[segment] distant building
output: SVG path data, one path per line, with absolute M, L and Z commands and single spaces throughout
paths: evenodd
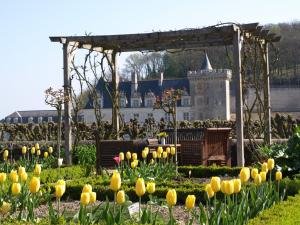
M 53 122 L 57 122 L 58 119 L 57 112 L 56 110 L 30 110 L 28 111 L 17 111 L 5 117 L 5 122 L 8 123 L 34 123 Z
M 153 110 L 153 105 L 157 97 L 161 97 L 164 90 L 173 89 L 181 89 L 184 93 L 177 105 L 177 120 L 200 120 L 213 119 L 230 120 L 230 102 L 229 84 L 231 77 L 231 70 L 213 70 L 206 54 L 204 60 L 198 71 L 189 71 L 186 78 L 174 79 L 164 79 L 162 72 L 158 80 L 146 80 L 138 81 L 136 74 L 132 74 L 131 81 L 119 82 L 120 100 L 120 113 L 125 122 L 135 117 L 140 123 L 144 121 L 148 118 L 153 118 L 158 121 L 162 118 L 168 121 L 170 116 L 169 114 L 165 113 L 161 110 Z M 97 89 L 99 94 L 99 102 L 102 108 L 104 120 L 111 120 L 111 113 L 112 103 L 107 88 L 111 90 L 111 82 L 106 83 L 102 78 L 97 85 Z M 95 118 L 93 110 L 93 103 L 91 99 L 82 113 L 84 120 L 88 123 L 94 122 Z

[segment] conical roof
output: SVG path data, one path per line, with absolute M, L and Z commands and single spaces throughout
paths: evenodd
M 212 70 L 213 69 L 211 65 L 208 57 L 206 51 L 205 54 L 204 60 L 200 68 L 200 70 Z

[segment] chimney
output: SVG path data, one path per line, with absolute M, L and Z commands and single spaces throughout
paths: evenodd
M 132 72 L 131 75 L 131 94 L 135 93 L 136 92 L 137 92 L 138 87 L 138 83 L 137 74 L 134 72 Z
M 160 73 L 159 86 L 163 87 L 162 86 L 163 82 L 163 72 Z

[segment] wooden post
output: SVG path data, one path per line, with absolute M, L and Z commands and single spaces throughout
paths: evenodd
M 110 59 L 110 61 L 112 69 L 112 123 L 113 131 L 116 136 L 116 139 L 119 139 L 119 76 L 117 72 L 117 67 L 116 52 L 114 51 L 112 51 Z
M 64 89 L 64 93 L 65 99 L 69 99 L 69 101 L 65 101 L 64 106 L 64 117 L 65 145 L 65 149 L 66 163 L 68 164 L 72 164 L 71 160 L 72 140 L 71 113 L 71 95 L 70 91 L 71 89 L 70 70 L 71 58 L 70 56 L 72 55 L 69 42 L 63 44 L 63 61 L 64 81 L 64 86 L 63 84 Z
M 243 109 L 242 88 L 241 66 L 241 47 L 242 47 L 240 30 L 241 29 L 237 28 L 234 34 L 233 39 L 233 72 L 235 77 L 236 87 L 236 124 L 237 146 L 237 165 L 240 166 L 244 166 L 244 148 L 243 121 Z
M 269 68 L 268 48 L 268 44 L 266 41 L 263 45 L 263 53 L 264 67 L 263 71 L 264 71 L 263 77 L 264 75 L 264 103 L 265 123 L 264 142 L 267 144 L 271 145 L 272 141 L 272 136 L 271 117 L 271 113 L 270 94 L 270 84 L 269 75 L 270 77 Z

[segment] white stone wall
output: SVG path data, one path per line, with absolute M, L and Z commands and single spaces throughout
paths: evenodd
M 140 122 L 144 122 L 149 116 L 149 114 L 152 114 L 155 121 L 159 121 L 161 118 L 165 118 L 165 113 L 161 110 L 154 110 L 151 108 L 147 108 L 141 107 L 143 108 L 121 108 L 120 110 L 122 115 L 124 115 L 125 122 L 127 122 L 134 118 L 134 114 L 138 114 L 139 115 L 138 120 Z M 95 122 L 95 118 L 93 109 L 85 109 L 81 111 L 80 115 L 83 115 L 84 119 L 84 122 L 89 123 Z M 181 121 L 184 120 L 184 113 L 190 113 L 191 109 L 191 107 L 177 107 L 177 120 Z M 104 120 L 109 121 L 111 121 L 111 117 L 112 113 L 111 114 L 111 109 L 102 109 L 103 117 L 104 115 Z
M 270 91 L 270 95 L 271 107 L 272 112 L 300 112 L 300 88 L 280 87 L 271 87 Z M 254 93 L 254 89 L 250 89 L 248 94 L 247 101 L 249 101 L 249 103 L 253 103 L 255 95 Z M 235 113 L 235 96 L 230 96 L 230 100 L 231 104 L 230 109 L 231 109 L 231 113 Z M 263 95 L 261 95 L 262 97 L 263 99 Z

